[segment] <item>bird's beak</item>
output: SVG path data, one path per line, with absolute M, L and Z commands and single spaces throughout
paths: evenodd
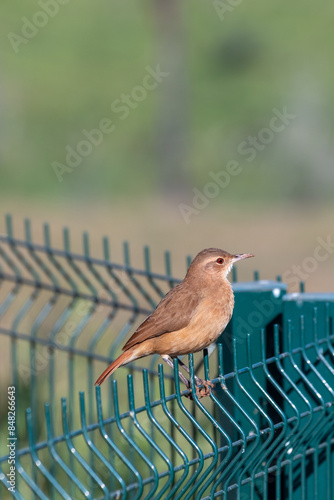
M 244 259 L 252 257 L 254 257 L 254 255 L 252 254 L 236 254 L 235 256 L 234 254 L 233 262 L 234 262 Z

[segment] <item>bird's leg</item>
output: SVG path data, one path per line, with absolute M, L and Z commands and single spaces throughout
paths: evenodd
M 181 359 L 177 358 L 180 365 L 189 375 L 190 373 L 190 371 L 188 367 Z M 203 380 L 198 377 L 195 374 L 194 376 L 196 384 L 197 385 L 201 385 L 203 382 Z
M 211 393 L 211 389 L 215 386 L 209 379 L 208 381 L 201 379 L 194 374 L 196 393 L 199 399 L 203 397 L 207 396 Z M 184 377 L 182 373 L 179 370 L 179 377 L 181 381 L 185 384 L 188 389 L 190 389 L 191 385 L 190 381 Z M 166 355 L 162 355 L 163 360 L 170 366 L 173 368 L 173 362 L 170 356 Z M 190 375 L 190 371 L 187 365 L 183 361 L 176 357 L 181 367 Z M 190 394 L 185 397 L 192 399 L 192 395 Z
M 173 369 L 174 367 L 173 360 L 167 355 L 161 355 L 162 359 Z M 190 381 L 184 377 L 184 376 L 180 371 L 178 372 L 180 380 L 185 384 L 188 389 L 190 389 Z
M 195 375 L 194 376 L 196 387 L 196 392 L 198 397 L 200 398 L 208 395 L 211 393 L 211 389 L 215 386 L 214 385 L 210 380 L 205 380 L 201 379 Z M 190 371 L 188 367 L 183 361 L 178 358 L 179 363 L 184 370 L 190 375 Z M 199 388 L 202 386 L 202 389 Z

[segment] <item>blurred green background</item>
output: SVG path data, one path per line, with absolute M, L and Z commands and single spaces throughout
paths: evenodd
M 39 228 L 39 221 L 50 220 L 56 230 L 67 223 L 78 237 L 82 229 L 90 229 L 97 240 L 103 233 L 113 236 L 116 260 L 120 254 L 120 240 L 129 239 L 135 250 L 148 243 L 154 250 L 171 249 L 182 262 L 179 273 L 184 270 L 184 256 L 213 245 L 237 252 L 253 252 L 259 260 L 255 264 L 268 279 L 288 271 L 313 254 L 318 237 L 331 238 L 332 227 L 334 174 L 333 169 L 334 82 L 333 53 L 333 3 L 304 1 L 210 1 L 194 0 L 190 3 L 171 0 L 93 2 L 69 0 L 45 0 L 21 2 L 14 0 L 2 4 L 0 20 L 2 31 L 0 169 L 0 207 L 2 212 L 11 211 L 20 223 L 21 216 L 30 216 Z M 308 277 L 308 290 L 332 290 L 331 270 L 333 258 L 331 254 Z M 223 186 L 212 186 L 212 175 L 225 171 L 230 161 L 237 162 L 239 171 Z M 82 131 L 96 129 L 104 118 L 113 121 L 113 131 L 95 136 L 96 145 L 90 145 Z M 268 129 L 275 113 L 285 111 L 292 116 L 279 132 Z M 158 66 L 165 74 L 153 90 L 144 87 L 143 83 Z M 68 149 L 77 152 L 77 167 L 65 163 Z M 254 137 L 257 142 L 252 154 L 245 151 Z M 244 278 L 250 278 L 250 268 L 245 265 Z M 60 174 L 59 164 L 66 166 Z

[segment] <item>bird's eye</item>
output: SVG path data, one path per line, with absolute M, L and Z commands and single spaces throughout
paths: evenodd
M 223 264 L 224 263 L 224 259 L 223 258 L 219 258 L 215 261 L 219 264 Z

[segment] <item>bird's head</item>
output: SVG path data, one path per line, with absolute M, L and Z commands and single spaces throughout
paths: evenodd
M 199 273 L 203 276 L 208 274 L 215 278 L 226 279 L 228 274 L 231 270 L 234 263 L 240 260 L 255 256 L 251 254 L 231 254 L 223 250 L 215 248 L 210 248 L 202 251 L 196 256 L 189 267 L 187 275 L 192 276 L 198 275 Z

